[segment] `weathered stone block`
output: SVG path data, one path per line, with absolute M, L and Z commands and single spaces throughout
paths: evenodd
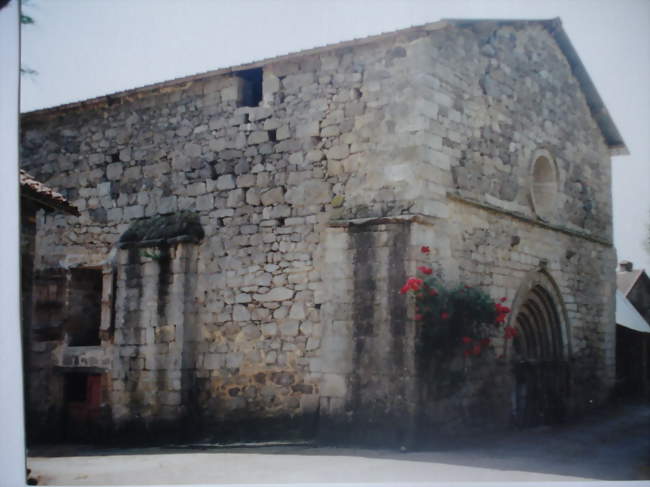
M 310 180 L 302 183 L 297 186 L 290 188 L 285 195 L 285 199 L 287 202 L 296 206 L 303 206 L 313 204 L 320 204 L 329 202 L 331 198 L 331 190 L 330 185 L 326 182 L 318 180 Z
M 107 165 L 106 170 L 106 177 L 110 180 L 117 180 L 121 177 L 123 170 L 123 163 L 118 162 Z
M 217 180 L 216 186 L 218 190 L 224 190 L 233 189 L 236 187 L 234 175 L 230 174 L 221 175 Z
M 293 290 L 283 287 L 278 287 L 271 289 L 267 294 L 255 294 L 254 297 L 255 300 L 261 302 L 274 302 L 288 300 L 292 298 L 294 294 Z
M 282 187 L 276 187 L 264 192 L 260 195 L 260 199 L 263 205 L 268 206 L 279 204 L 284 202 L 284 193 Z
M 246 307 L 238 304 L 233 307 L 233 320 L 236 321 L 249 321 L 251 317 L 250 313 Z
M 287 320 L 279 323 L 280 334 L 283 336 L 297 336 L 299 329 L 299 321 L 295 320 Z

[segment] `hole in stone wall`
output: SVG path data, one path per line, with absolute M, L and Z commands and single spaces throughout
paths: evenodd
M 245 113 L 244 116 L 243 123 L 246 124 L 250 123 L 250 115 L 247 113 Z
M 219 175 L 219 174 L 216 168 L 216 161 L 212 161 L 207 164 L 209 165 L 210 177 L 213 181 L 214 180 L 218 179 Z
M 269 140 L 272 142 L 276 142 L 277 140 L 276 134 L 276 130 L 274 129 L 268 131 Z
M 110 155 L 111 159 L 111 162 L 118 162 L 119 160 L 119 152 L 115 152 Z
M 263 92 L 262 88 L 263 80 L 263 72 L 262 68 L 253 68 L 255 69 L 244 70 L 236 72 L 235 75 L 244 81 L 241 94 L 240 106 L 257 107 L 262 99 Z
M 278 226 L 284 226 L 285 224 L 285 219 L 284 217 L 280 217 L 276 220 L 278 221 Z

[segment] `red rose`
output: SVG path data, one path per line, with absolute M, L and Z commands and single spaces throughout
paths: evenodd
M 432 274 L 432 269 L 428 267 L 424 266 L 420 266 L 416 268 L 424 274 L 428 275 Z
M 464 344 L 468 344 L 472 342 L 473 341 L 472 338 L 468 337 L 464 336 L 466 337 L 462 337 L 462 339 L 461 339 Z
M 502 297 L 500 300 L 501 303 L 502 301 L 502 303 L 506 301 L 507 299 L 506 297 Z
M 444 320 L 448 319 L 449 317 L 449 313 L 447 312 L 443 312 L 440 314 L 440 318 Z
M 495 309 L 498 313 L 505 314 L 509 313 L 511 311 L 509 307 L 501 305 L 500 303 L 495 303 Z
M 410 277 L 400 291 L 400 294 L 404 294 L 410 290 L 417 291 L 419 291 L 423 283 L 423 280 L 418 278 Z
M 438 294 L 437 290 L 433 288 L 432 287 L 429 291 L 429 294 L 432 296 L 437 296 Z
M 415 320 L 419 321 L 423 319 L 423 315 L 421 314 L 416 314 L 415 316 Z
M 485 338 L 480 341 L 480 345 L 484 347 L 488 346 L 490 343 L 490 338 Z
M 430 248 L 427 246 L 422 246 L 421 248 L 421 252 L 425 254 L 431 253 L 430 252 Z
M 514 327 L 510 326 L 506 326 L 504 329 L 504 336 L 506 339 L 510 339 L 515 337 L 518 333 L 516 329 Z
M 419 291 L 423 283 L 422 279 L 412 277 L 408 279 L 407 283 L 413 291 Z

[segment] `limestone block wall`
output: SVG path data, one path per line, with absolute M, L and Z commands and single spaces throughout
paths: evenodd
M 414 152 L 411 76 L 416 68 L 408 54 L 412 37 L 399 37 L 377 43 L 274 63 L 263 67 L 263 98 L 258 107 L 240 107 L 244 81 L 236 75 L 222 75 L 68 109 L 25 116 L 23 123 L 23 165 L 41 180 L 63 192 L 81 211 L 80 218 L 40 217 L 36 267 L 42 270 L 73 266 L 105 266 L 118 261 L 113 312 L 114 330 L 101 345 L 114 348 L 112 378 L 106 397 L 117 423 L 136 417 L 146 421 L 177 415 L 179 406 L 186 406 L 183 374 L 161 357 L 173 355 L 179 344 L 178 330 L 186 320 L 182 302 L 192 304 L 192 358 L 180 368 L 189 373 L 196 413 L 207 422 L 312 414 L 320 408 L 322 307 L 329 300 L 324 281 L 324 239 L 328 221 L 405 213 L 413 202 L 412 179 L 401 177 L 403 154 Z M 207 236 L 195 249 L 196 265 L 192 293 L 183 301 L 171 291 L 164 299 L 165 320 L 157 318 L 158 263 L 145 260 L 133 265 L 113 245 L 134 220 L 185 209 L 196 211 Z
M 554 213 L 547 220 L 612 242 L 611 172 L 609 152 L 569 64 L 550 34 L 540 25 L 517 27 L 482 24 L 452 30 L 439 30 L 414 44 L 420 72 L 414 79 L 424 130 L 427 135 L 423 150 L 430 165 L 421 175 L 429 185 L 427 199 L 435 206 L 441 194 L 450 189 L 464 197 L 536 218 L 531 201 L 532 167 L 534 156 L 545 149 L 557 167 L 557 194 Z
M 615 252 L 612 245 L 611 169 L 609 152 L 568 63 L 549 33 L 540 26 L 498 26 L 484 22 L 452 30 L 439 30 L 413 43 L 411 50 L 421 70 L 413 79 L 421 121 L 421 159 L 415 165 L 423 189 L 412 211 L 436 218 L 431 245 L 442 255 L 435 260 L 451 283 L 460 281 L 486 288 L 495 299 L 505 295 L 512 301 L 521 290 L 525 275 L 544 262 L 563 295 L 570 332 L 573 391 L 570 406 L 578 410 L 603 400 L 614 381 L 614 282 Z M 556 191 L 551 214 L 538 217 L 531 198 L 533 161 L 540 153 L 552 159 L 556 172 Z M 484 391 L 473 400 L 465 397 L 465 404 L 478 408 L 487 401 Z M 452 405 L 448 414 L 438 411 L 438 418 L 459 418 Z M 505 381 L 501 386 L 502 403 L 510 386 Z
M 412 358 L 415 325 L 403 321 L 413 313 L 395 296 L 404 279 L 423 261 L 416 249 L 425 244 L 446 279 L 485 286 L 493 296 L 515 298 L 525 276 L 543 261 L 564 296 L 570 330 L 577 402 L 601 397 L 613 375 L 613 266 L 609 154 L 568 64 L 549 34 L 541 26 L 501 27 L 487 23 L 485 28 L 451 26 L 413 31 L 371 42 L 272 61 L 261 68 L 261 100 L 254 106 L 242 106 L 252 91 L 243 73 L 218 74 L 23 116 L 22 166 L 38 179 L 62 192 L 81 212 L 81 217 L 39 216 L 36 270 L 97 266 L 117 269 L 104 279 L 101 345 L 114 358 L 104 396 L 116 425 L 136 420 L 146 424 L 191 415 L 200 424 L 249 423 L 254 419 L 323 416 L 342 426 L 355 415 L 358 424 L 390 423 L 399 412 L 413 418 L 422 405 Z M 168 264 L 135 251 L 114 249 L 118 239 L 134 220 L 184 210 L 197 212 L 206 237 L 193 247 L 171 249 Z M 454 400 L 425 406 L 439 418 L 455 418 L 454 427 L 470 420 L 481 399 L 491 397 L 494 423 L 506 425 L 510 380 L 496 362 L 482 370 Z M 532 162 L 542 149 L 558 170 L 554 212 L 542 221 L 531 204 Z M 50 351 L 61 345 L 54 336 L 32 342 L 32 383 L 45 384 Z M 479 385 L 498 377 L 492 388 Z
M 599 403 L 606 398 L 614 381 L 614 305 L 613 300 L 614 280 L 607 278 L 615 267 L 615 252 L 608 245 L 526 223 L 495 211 L 458 202 L 452 205 L 450 234 L 453 259 L 458 265 L 458 280 L 471 286 L 480 286 L 488 291 L 493 298 L 507 297 L 513 312 L 509 317 L 508 324 L 515 325 L 517 306 L 527 290 L 526 286 L 531 274 L 543 273 L 557 288 L 562 300 L 556 303 L 561 321 L 567 330 L 566 344 L 571 371 L 569 392 L 566 405 L 568 415 L 577 414 Z M 500 393 L 504 399 L 512 388 L 511 368 L 508 362 L 513 353 L 506 350 L 505 363 L 488 365 L 482 363 L 479 368 L 489 376 L 501 377 L 501 384 L 489 391 L 495 400 Z M 473 395 L 484 389 L 486 382 L 481 378 L 476 380 L 474 390 L 469 389 L 465 404 L 468 408 L 468 417 L 486 404 L 486 394 Z M 484 408 L 507 421 L 509 412 L 507 401 L 502 401 L 500 408 Z M 504 353 L 503 345 L 497 339 L 495 355 Z

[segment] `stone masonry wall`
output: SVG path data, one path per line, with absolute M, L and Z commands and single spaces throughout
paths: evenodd
M 414 79 L 422 129 L 428 136 L 422 147 L 423 158 L 414 167 L 425 191 L 416 205 L 423 214 L 436 217 L 431 243 L 438 255 L 434 259 L 449 281 L 481 286 L 496 299 L 505 295 L 511 303 L 522 290 L 526 275 L 544 264 L 560 290 L 564 302 L 557 304 L 565 308 L 572 370 L 572 389 L 568 407 L 575 413 L 603 401 L 614 381 L 614 287 L 615 252 L 612 246 L 611 168 L 609 152 L 564 56 L 547 31 L 540 26 L 513 27 L 484 22 L 458 30 L 439 30 L 413 44 L 410 53 L 419 59 L 420 72 Z M 475 380 L 455 401 L 439 403 L 433 413 L 439 423 L 471 422 L 478 410 L 491 411 L 492 423 L 503 423 L 508 421 L 509 369 L 495 363 L 494 368 L 483 365 Z M 558 185 L 554 212 L 544 223 L 537 218 L 531 200 L 533 156 L 542 149 L 556 161 Z M 486 387 L 486 378 L 504 376 L 502 383 Z M 497 398 L 500 408 L 489 397 Z
M 41 180 L 61 190 L 82 212 L 79 218 L 46 217 L 40 220 L 36 267 L 42 269 L 75 266 L 96 266 L 118 261 L 116 300 L 115 334 L 101 343 L 113 357 L 111 389 L 105 397 L 118 423 L 132 416 L 149 421 L 178 410 L 180 393 L 170 364 L 166 381 L 152 379 L 167 359 L 165 341 L 132 335 L 149 332 L 135 313 L 147 313 L 155 296 L 156 263 L 146 259 L 134 266 L 113 255 L 115 242 L 134 219 L 185 209 L 197 211 L 207 236 L 196 248 L 195 293 L 196 352 L 193 364 L 197 412 L 209 422 L 315 413 L 319 406 L 321 371 L 322 304 L 328 299 L 323 290 L 322 241 L 329 219 L 376 216 L 407 211 L 412 195 L 385 181 L 384 172 L 416 144 L 408 130 L 413 100 L 408 89 L 410 73 L 415 70 L 405 51 L 411 39 L 398 37 L 382 43 L 305 57 L 264 67 L 263 99 L 259 107 L 237 107 L 243 81 L 236 76 L 220 76 L 133 97 L 43 117 L 26 117 L 23 124 L 23 165 Z M 139 295 L 125 301 L 120 293 Z M 150 361 L 138 354 L 155 353 Z M 165 326 L 181 326 L 173 318 Z M 161 386 L 166 393 L 153 394 Z
M 133 420 L 134 410 L 144 422 L 188 412 L 181 409 L 194 403 L 194 413 L 208 423 L 316 415 L 347 418 L 359 405 L 373 422 L 381 416 L 373 407 L 383 403 L 384 420 L 406 406 L 412 419 L 419 401 L 410 366 L 385 390 L 373 370 L 408 359 L 415 328 L 411 319 L 402 327 L 398 310 L 413 314 L 395 300 L 397 277 L 415 272 L 418 245 L 430 245 L 436 263 L 447 279 L 486 287 L 492 296 L 515 298 L 525 276 L 544 261 L 564 297 L 575 372 L 576 403 L 601 399 L 613 377 L 613 264 L 609 154 L 567 61 L 547 31 L 539 25 L 501 26 L 486 22 L 480 27 L 453 27 L 411 31 L 381 40 L 268 63 L 263 68 L 263 99 L 258 107 L 238 106 L 246 83 L 236 74 L 226 74 L 24 117 L 22 167 L 65 195 L 82 213 L 80 217 L 40 217 L 35 268 L 42 270 L 74 266 L 118 265 L 114 335 L 103 336 L 102 346 L 114 359 L 107 399 L 116 422 Z M 165 296 L 165 318 L 155 318 L 160 329 L 132 344 L 122 334 L 129 328 L 146 330 L 150 322 L 131 315 L 119 293 L 137 294 L 153 317 L 161 263 L 113 249 L 118 238 L 134 220 L 185 209 L 198 212 L 206 237 L 193 249 L 195 266 L 183 299 L 171 292 Z M 508 423 L 509 371 L 495 363 L 487 367 L 452 401 L 434 405 L 440 421 L 454 417 L 454 425 L 466 423 L 487 393 L 482 384 L 494 369 L 500 378 L 489 393 L 495 425 Z M 530 200 L 532 158 L 541 148 L 551 155 L 559 175 L 554 215 L 544 223 L 537 218 Z M 166 355 L 179 348 L 192 353 L 178 368 Z M 139 258 L 140 281 L 121 274 Z M 46 354 L 57 344 L 33 343 L 33 355 Z M 181 346 L 180 324 L 192 326 L 192 338 Z M 145 390 L 157 397 L 130 407 Z M 187 315 L 174 308 L 182 302 L 191 306 Z M 362 343 L 373 343 L 367 355 L 359 352 Z M 34 381 L 46 367 L 33 370 Z

